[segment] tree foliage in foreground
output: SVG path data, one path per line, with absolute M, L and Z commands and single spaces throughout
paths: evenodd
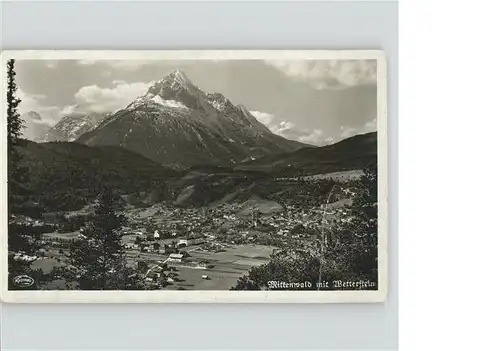
M 23 122 L 18 111 L 18 106 L 22 100 L 16 96 L 17 86 L 15 79 L 16 74 L 14 69 L 15 61 L 11 59 L 7 63 L 7 140 L 8 162 L 8 204 L 9 214 L 12 214 L 12 210 L 19 206 L 24 190 L 22 185 L 25 174 L 20 164 L 21 156 L 16 147 L 20 144 L 22 134 Z
M 65 271 L 65 278 L 70 281 L 76 281 L 80 290 L 138 290 L 143 289 L 142 283 L 133 268 L 127 266 L 126 256 L 120 236 L 120 229 L 125 223 L 125 217 L 118 213 L 121 204 L 110 189 L 105 188 L 96 202 L 93 219 L 85 224 L 81 232 L 84 237 L 80 240 L 75 241 L 72 245 L 70 251 L 70 268 Z
M 278 281 L 293 283 L 308 282 L 312 283 L 310 289 L 315 290 L 317 282 L 340 280 L 366 280 L 377 283 L 378 272 L 377 253 L 378 208 L 377 203 L 377 169 L 374 165 L 364 169 L 364 174 L 355 185 L 355 196 L 351 206 L 346 207 L 344 214 L 333 221 L 326 224 L 322 223 L 317 225 L 318 241 L 322 240 L 324 247 L 320 249 L 321 245 L 307 248 L 291 247 L 278 250 L 273 253 L 269 262 L 264 265 L 252 268 L 247 275 L 239 278 L 236 285 L 230 290 L 260 290 L 269 288 L 269 282 Z M 335 288 L 330 283 L 329 288 Z M 376 286 L 370 288 L 376 290 Z
M 31 263 L 27 260 L 20 260 L 18 255 L 36 255 L 41 247 L 40 239 L 41 235 L 39 228 L 28 222 L 23 215 L 24 215 L 22 202 L 28 192 L 24 185 L 28 176 L 27 170 L 20 165 L 21 157 L 16 147 L 24 141 L 21 139 L 23 126 L 23 122 L 18 111 L 18 107 L 21 101 L 16 95 L 17 89 L 17 85 L 15 81 L 15 61 L 12 59 L 7 61 L 7 133 L 8 171 L 8 281 L 8 290 L 31 290 L 38 289 L 49 277 L 43 273 L 41 269 L 35 270 L 31 269 Z M 27 275 L 34 279 L 32 286 L 19 286 L 14 283 L 15 278 L 23 275 Z

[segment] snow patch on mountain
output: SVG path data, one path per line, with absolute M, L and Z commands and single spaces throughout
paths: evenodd
M 167 107 L 183 109 L 187 109 L 189 108 L 182 103 L 182 102 L 174 100 L 166 100 L 157 95 L 151 98 L 154 103 Z
M 168 108 L 188 110 L 189 108 L 183 103 L 179 101 L 171 99 L 165 99 L 158 95 L 148 92 L 146 95 L 139 97 L 128 105 L 125 109 L 130 110 L 136 109 L 144 105 L 154 104 L 162 106 Z
M 108 118 L 92 131 L 77 140 L 88 145 L 100 145 L 119 144 L 165 165 L 189 166 L 200 164 L 228 165 L 249 157 L 256 158 L 272 154 L 277 154 L 296 150 L 304 145 L 294 141 L 287 140 L 273 133 L 261 123 L 242 105 L 235 105 L 221 93 L 205 93 L 191 82 L 182 71 L 174 71 L 160 80 L 153 83 L 145 95 L 138 97 L 125 108 Z
M 52 141 L 68 141 L 70 142 L 74 141 L 83 134 L 92 130 L 100 124 L 109 114 L 91 114 L 89 115 L 69 115 L 62 118 L 59 122 L 46 132 L 46 134 L 39 141 L 49 142 Z
M 171 76 L 175 77 L 173 78 L 176 80 L 183 83 L 190 83 L 190 81 L 189 79 L 184 72 L 178 69 L 175 70 L 171 72 Z

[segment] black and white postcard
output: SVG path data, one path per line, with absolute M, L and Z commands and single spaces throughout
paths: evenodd
M 5 302 L 143 302 L 271 302 L 276 303 L 385 302 L 387 290 L 388 192 L 387 165 L 387 66 L 384 54 L 380 50 L 312 51 L 205 51 L 3 51 L 2 56 L 2 191 L 1 296 Z

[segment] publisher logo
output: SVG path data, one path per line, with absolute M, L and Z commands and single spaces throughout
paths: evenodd
M 14 285 L 18 286 L 19 287 L 29 287 L 33 285 L 34 283 L 34 279 L 31 277 L 27 275 L 22 275 L 15 277 L 13 280 Z

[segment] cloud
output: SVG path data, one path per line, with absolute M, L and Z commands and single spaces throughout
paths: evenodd
M 19 112 L 24 123 L 23 122 L 24 127 L 22 133 L 24 137 L 30 140 L 34 140 L 38 136 L 45 133 L 49 128 L 56 124 L 60 117 L 60 107 L 45 105 L 46 96 L 41 94 L 29 94 L 18 88 L 16 96 L 21 99 L 21 103 L 19 105 Z
M 275 125 L 271 125 L 270 128 L 271 131 L 276 134 L 284 137 L 287 135 L 293 135 L 297 133 L 295 129 L 295 124 L 291 122 L 286 121 L 282 121 Z
M 343 139 L 359 134 L 363 134 L 376 131 L 377 129 L 377 119 L 375 118 L 367 122 L 362 126 L 357 128 L 356 127 L 348 126 L 341 126 L 340 131 L 340 138 Z
M 323 134 L 321 130 L 316 129 L 304 135 L 299 137 L 298 140 L 304 143 L 314 144 L 317 145 L 322 143 L 323 142 L 322 137 Z
M 28 109 L 29 112 L 31 106 L 37 106 L 43 103 L 42 101 L 47 98 L 45 95 L 41 94 L 30 94 L 25 92 L 19 88 L 18 87 L 17 93 L 17 97 L 21 99 L 20 107 L 19 105 L 20 110 L 24 110 Z
M 133 71 L 137 70 L 143 66 L 156 62 L 153 60 L 143 60 L 123 59 L 119 60 L 101 59 L 83 59 L 76 62 L 80 65 L 89 66 L 98 64 L 102 65 L 106 65 L 112 68 L 120 70 Z
M 358 134 L 356 129 L 352 127 L 348 126 L 341 126 L 340 131 L 340 137 L 343 139 L 350 137 L 356 134 Z
M 114 80 L 112 88 L 103 88 L 96 85 L 84 86 L 77 91 L 74 96 L 75 103 L 64 106 L 50 106 L 45 104 L 46 96 L 39 94 L 29 94 L 18 88 L 17 96 L 21 99 L 19 110 L 21 114 L 34 111 L 40 114 L 42 119 L 41 123 L 51 125 L 56 124 L 62 117 L 76 113 L 111 112 L 123 108 L 139 96 L 144 95 L 151 83 L 138 82 L 132 83 L 128 83 L 122 80 Z
M 294 133 L 295 128 L 295 124 L 291 122 L 285 121 L 277 121 L 273 123 L 276 119 L 274 115 L 266 112 L 256 111 L 249 111 L 256 119 L 267 127 L 275 134 L 282 136 L 286 134 Z
M 116 69 L 126 70 L 130 71 L 134 71 L 146 65 L 151 64 L 155 62 L 154 60 L 136 60 L 124 59 L 120 60 L 107 60 L 102 62 Z
M 330 145 L 338 142 L 342 140 L 356 135 L 363 134 L 376 131 L 377 129 L 377 119 L 375 118 L 370 120 L 361 126 L 356 127 L 350 126 L 341 126 L 339 132 L 337 136 L 329 136 L 325 138 L 321 141 L 321 135 L 318 135 L 316 145 Z
M 336 143 L 338 140 L 338 138 L 333 137 L 329 137 L 324 139 L 324 144 L 326 145 L 330 145 Z
M 287 121 L 282 121 L 275 125 L 271 125 L 269 128 L 272 132 L 285 138 L 302 142 L 303 143 L 318 145 L 322 145 L 324 142 L 323 132 L 318 129 L 311 130 L 298 128 L 294 123 Z
M 250 111 L 251 114 L 260 122 L 267 126 L 274 120 L 274 115 L 265 112 L 255 111 Z
M 364 127 L 363 127 L 366 132 L 370 132 L 378 130 L 377 129 L 377 119 L 375 118 L 365 123 Z
M 123 80 L 113 80 L 112 83 L 114 85 L 128 84 Z
M 112 88 L 103 88 L 96 85 L 84 86 L 77 91 L 74 96 L 76 103 L 75 105 L 65 106 L 63 110 L 63 114 L 69 114 L 77 112 L 111 112 L 123 108 L 138 97 L 145 94 L 151 83 L 140 82 L 130 83 L 120 80 L 114 80 Z
M 288 60 L 284 61 L 274 60 L 270 60 L 265 63 L 278 69 L 288 76 L 297 81 L 307 82 L 317 90 L 322 90 L 327 88 L 340 89 L 352 86 L 371 84 L 376 84 L 376 60 Z
M 54 125 L 58 120 L 60 116 L 60 108 L 55 106 L 46 105 L 44 101 L 47 97 L 41 94 L 29 94 L 18 88 L 17 93 L 17 97 L 21 99 L 21 103 L 19 105 L 19 112 L 22 114 L 32 111 L 34 111 L 41 115 L 41 123 L 50 125 Z
M 318 129 L 311 130 L 307 129 L 302 129 L 298 128 L 295 124 L 289 121 L 282 120 L 280 121 L 276 121 L 276 117 L 272 114 L 266 112 L 256 111 L 251 111 L 252 115 L 256 117 L 256 119 L 268 127 L 273 133 L 281 136 L 288 139 L 299 141 L 305 143 L 319 145 L 323 144 L 323 132 Z
M 252 115 L 258 120 L 269 128 L 273 133 L 281 136 L 287 139 L 294 140 L 304 143 L 320 146 L 329 145 L 358 134 L 362 134 L 375 131 L 377 127 L 377 120 L 375 118 L 358 127 L 352 126 L 341 126 L 337 133 L 334 131 L 331 132 L 338 135 L 325 135 L 324 131 L 317 129 L 303 129 L 298 127 L 292 122 L 284 120 L 278 121 L 275 115 L 266 112 L 258 111 L 251 111 Z

